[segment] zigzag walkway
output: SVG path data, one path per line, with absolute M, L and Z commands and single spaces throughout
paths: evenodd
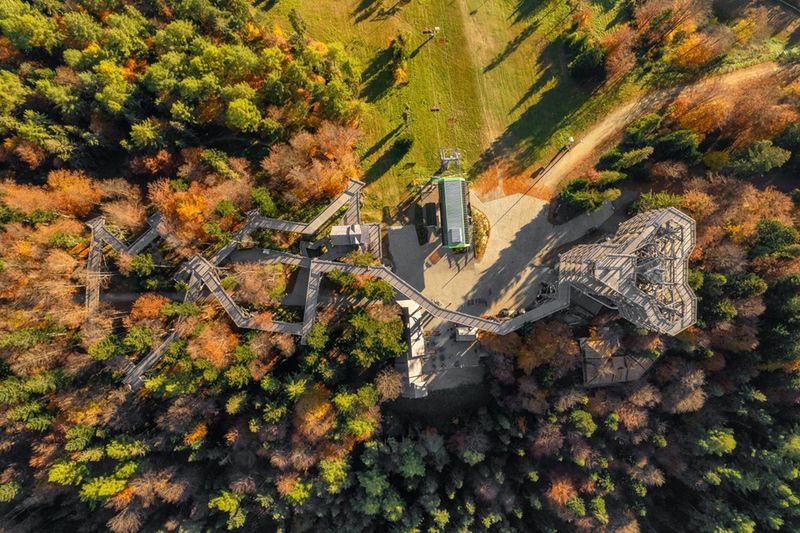
M 220 304 L 236 325 L 241 328 L 285 333 L 305 337 L 313 325 L 322 273 L 312 271 L 309 278 L 303 323 L 290 323 L 279 321 L 260 322 L 236 303 L 222 286 L 214 268 L 230 255 L 249 234 L 258 229 L 268 229 L 313 235 L 345 205 L 349 204 L 345 218 L 351 223 L 360 223 L 360 190 L 366 185 L 359 180 L 350 179 L 346 190 L 309 223 L 303 223 L 276 219 L 262 216 L 255 209 L 248 212 L 247 222 L 233 237 L 231 242 L 213 254 L 208 260 L 200 256 L 195 257 L 181 266 L 177 276 L 190 275 L 190 280 L 184 301 L 196 301 L 202 294 L 204 289 L 208 289 L 211 294 Z M 131 246 L 127 247 L 107 230 L 101 217 L 88 222 L 93 231 L 92 245 L 96 240 L 108 243 L 118 253 L 140 253 L 159 233 L 157 228 L 162 218 L 159 213 L 150 218 L 151 228 L 139 237 Z M 178 336 L 173 332 L 162 343 L 135 366 L 126 366 L 125 383 L 135 389 L 142 386 L 142 375 L 160 360 L 167 348 Z M 92 272 L 99 271 L 102 254 L 100 246 L 91 246 L 89 258 L 89 279 L 93 281 Z M 87 282 L 87 306 L 90 299 L 94 303 L 93 310 L 98 306 L 100 297 L 99 281 Z M 310 267 L 308 260 L 299 256 L 285 259 L 284 264 Z
M 311 264 L 312 272 L 325 273 L 338 270 L 358 275 L 367 275 L 383 279 L 399 293 L 416 302 L 422 308 L 435 317 L 454 323 L 501 335 L 514 331 L 526 323 L 536 321 L 568 307 L 570 300 L 569 287 L 565 282 L 558 286 L 557 297 L 542 304 L 529 311 L 509 320 L 501 321 L 479 317 L 465 313 L 447 309 L 435 303 L 393 272 L 384 266 L 375 267 L 354 265 L 324 260 L 312 259 Z M 261 262 L 302 265 L 304 258 L 283 252 L 271 250 L 261 250 L 265 257 Z M 308 299 L 305 307 L 308 315 Z
M 204 286 L 219 303 L 237 326 L 241 328 L 275 332 L 288 333 L 294 335 L 301 335 L 303 325 L 278 321 L 271 321 L 261 322 L 249 312 L 240 307 L 223 287 L 213 265 L 208 260 L 196 255 L 189 263 L 188 268 L 191 274 L 190 287 L 200 285 Z
M 126 369 L 126 374 L 122 381 L 134 390 L 140 388 L 143 384 L 142 376 L 155 364 L 159 361 L 169 347 L 171 343 L 175 341 L 179 335 L 177 331 L 172 331 L 162 342 L 162 343 L 153 350 L 144 358 L 131 368 Z
M 206 288 L 211 296 L 217 300 L 235 324 L 242 329 L 250 329 L 286 333 L 294 335 L 302 335 L 303 325 L 278 321 L 271 321 L 261 322 L 249 312 L 241 308 L 231 297 L 223 287 L 213 265 L 206 259 L 200 256 L 196 256 L 187 263 L 187 270 L 191 276 L 189 285 L 184 301 L 192 302 L 198 300 Z M 178 333 L 174 331 L 163 340 L 161 344 L 135 365 L 125 366 L 126 375 L 123 381 L 135 390 L 143 385 L 142 376 L 162 358 L 170 344 L 178 338 Z
M 305 338 L 314 323 L 319 295 L 319 289 L 323 274 L 338 270 L 358 275 L 367 275 L 385 280 L 399 293 L 414 301 L 423 309 L 435 317 L 454 323 L 502 335 L 517 329 L 527 322 L 537 321 L 569 306 L 569 288 L 567 284 L 559 285 L 557 297 L 515 318 L 502 322 L 447 309 L 435 303 L 386 267 L 361 266 L 325 260 L 312 259 L 279 251 L 263 249 L 261 263 L 291 265 L 310 269 L 304 309 L 304 319 L 302 323 L 290 323 L 279 321 L 260 322 L 250 313 L 239 306 L 223 287 L 213 264 L 202 256 L 195 256 L 185 266 L 191 277 L 185 301 L 196 301 L 205 289 L 217 300 L 235 324 L 240 328 L 285 333 Z M 134 367 L 128 371 L 124 381 L 134 389 L 142 386 L 142 375 L 160 360 L 170 343 L 178 337 L 174 331 L 155 349 Z
M 276 219 L 260 215 L 257 210 L 252 210 L 247 213 L 247 222 L 233 237 L 230 243 L 211 255 L 209 261 L 214 265 L 218 265 L 234 251 L 247 236 L 259 229 L 269 229 L 277 231 L 298 233 L 305 235 L 313 235 L 332 217 L 343 207 L 349 203 L 348 214 L 352 215 L 353 203 L 358 204 L 360 197 L 360 190 L 365 186 L 364 182 L 350 179 L 346 190 L 340 195 L 309 223 L 305 223 Z M 361 213 L 357 211 L 359 218 Z
M 99 306 L 100 298 L 100 280 L 102 276 L 102 270 L 103 244 L 109 245 L 118 255 L 136 255 L 140 253 L 160 235 L 159 226 L 163 219 L 162 214 L 156 213 L 148 218 L 149 228 L 130 245 L 126 245 L 110 232 L 105 225 L 105 219 L 102 215 L 87 222 L 87 226 L 91 227 L 91 237 L 89 253 L 87 264 L 87 277 L 85 303 L 87 308 L 87 316 Z
M 321 282 L 323 273 L 318 267 L 318 261 L 311 260 L 309 276 L 306 293 L 304 307 L 304 315 L 301 332 L 304 343 L 306 337 L 310 331 L 315 321 Z

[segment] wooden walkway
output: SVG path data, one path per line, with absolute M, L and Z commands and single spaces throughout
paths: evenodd
M 309 224 L 263 217 L 256 211 L 249 212 L 247 222 L 234 236 L 231 242 L 207 258 L 198 255 L 181 265 L 179 275 L 189 278 L 189 285 L 183 301 L 196 302 L 206 293 L 217 300 L 236 326 L 240 328 L 283 333 L 300 336 L 303 343 L 315 322 L 321 283 L 324 275 L 335 270 L 378 278 L 387 282 L 396 292 L 417 303 L 425 312 L 445 321 L 501 335 L 516 330 L 525 323 L 535 321 L 566 308 L 569 304 L 569 286 L 561 283 L 553 298 L 527 312 L 512 319 L 503 321 L 476 316 L 443 307 L 430 299 L 385 266 L 363 266 L 305 257 L 280 251 L 262 249 L 261 263 L 290 265 L 309 269 L 309 279 L 304 300 L 304 317 L 301 324 L 261 319 L 238 305 L 222 285 L 216 269 L 254 230 L 261 229 L 295 232 L 308 235 L 314 234 L 344 206 L 349 205 L 343 223 L 360 224 L 360 191 L 364 185 L 361 181 L 351 180 L 347 189 Z M 87 302 L 99 303 L 99 280 L 91 276 L 99 271 L 102 260 L 102 244 L 106 244 L 119 254 L 141 253 L 159 234 L 160 214 L 149 218 L 150 228 L 128 247 L 108 231 L 101 216 L 87 223 L 92 229 L 92 245 L 88 259 L 91 283 L 87 282 Z M 135 390 L 143 385 L 143 375 L 161 359 L 169 346 L 179 335 L 173 331 L 161 343 L 136 365 L 123 365 L 126 369 L 125 383 Z
M 85 299 L 87 318 L 99 307 L 100 297 L 100 283 L 103 276 L 103 246 L 110 246 L 113 251 L 120 255 L 138 255 L 161 234 L 160 225 L 163 219 L 162 214 L 156 213 L 148 218 L 149 228 L 130 245 L 126 245 L 108 230 L 105 224 L 105 218 L 101 216 L 86 222 L 91 230 L 91 237 L 87 265 L 87 273 Z
M 312 259 L 310 267 L 312 273 L 319 275 L 337 270 L 357 275 L 365 275 L 383 279 L 399 293 L 415 302 L 427 312 L 436 317 L 449 322 L 501 335 L 514 331 L 526 323 L 540 320 L 569 306 L 570 299 L 569 286 L 565 284 L 560 284 L 554 297 L 529 311 L 509 320 L 501 321 L 476 316 L 442 307 L 434 302 L 385 266 L 362 266 L 324 260 Z M 303 266 L 304 257 L 273 250 L 261 250 L 265 257 L 261 262 L 288 264 L 298 266 Z M 311 293 L 307 292 L 306 307 L 306 314 L 309 314 L 309 304 L 316 304 L 317 294 L 312 303 L 308 299 Z
M 350 217 L 352 223 L 360 223 L 360 192 L 365 184 L 361 181 L 350 179 L 346 190 L 309 223 L 296 222 L 264 217 L 255 210 L 248 211 L 246 224 L 237 231 L 230 242 L 206 259 L 198 255 L 181 265 L 176 278 L 190 278 L 184 301 L 197 301 L 206 290 L 218 301 L 234 323 L 240 328 L 285 333 L 305 337 L 314 323 L 322 273 L 312 270 L 307 289 L 303 324 L 269 320 L 260 320 L 237 304 L 222 286 L 215 268 L 240 246 L 244 239 L 259 228 L 313 235 L 347 204 L 348 208 L 344 218 Z M 92 274 L 100 270 L 102 259 L 102 242 L 108 243 L 117 253 L 138 254 L 159 235 L 158 226 L 163 218 L 158 214 L 149 219 L 151 227 L 128 248 L 107 230 L 101 217 L 88 222 L 93 231 L 92 245 L 89 255 L 89 280 L 87 284 L 87 307 L 92 302 L 91 311 L 96 309 L 100 299 L 99 278 Z M 133 390 L 142 386 L 142 376 L 160 360 L 167 348 L 178 336 L 173 332 L 166 339 L 135 366 L 127 366 L 125 381 Z M 311 268 L 309 260 L 299 256 L 284 257 L 284 264 Z
M 307 235 L 314 235 L 323 226 L 345 205 L 349 206 L 346 215 L 353 213 L 353 206 L 358 204 L 360 200 L 360 190 L 365 186 L 363 182 L 351 179 L 346 190 L 309 223 L 304 223 L 277 219 L 263 216 L 256 210 L 252 210 L 247 213 L 247 223 L 235 234 L 230 243 L 211 255 L 209 259 L 212 264 L 218 265 L 240 246 L 244 239 L 255 231 L 261 229 L 269 229 L 275 231 L 289 232 Z M 356 207 L 354 216 L 360 221 L 360 208 Z

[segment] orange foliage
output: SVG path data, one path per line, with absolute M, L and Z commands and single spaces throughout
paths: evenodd
M 681 208 L 687 211 L 697 220 L 702 220 L 706 218 L 717 209 L 717 204 L 713 197 L 707 193 L 695 190 L 691 190 L 684 194 L 681 201 Z
M 524 338 L 516 332 L 503 336 L 489 334 L 482 336 L 480 342 L 487 349 L 506 355 L 516 357 L 517 366 L 528 375 L 537 367 L 551 362 L 557 358 L 566 368 L 573 368 L 578 362 L 579 348 L 567 326 L 557 321 L 535 323 L 533 332 Z
M 729 268 L 746 259 L 740 248 L 754 235 L 759 222 L 764 219 L 774 219 L 786 225 L 793 225 L 793 216 L 794 204 L 789 196 L 771 187 L 760 189 L 744 181 L 715 174 L 710 174 L 705 178 L 692 179 L 687 185 L 684 194 L 695 200 L 701 200 L 704 222 L 697 227 L 697 244 L 692 258 L 701 258 L 718 263 L 722 260 Z M 733 244 L 737 247 L 722 248 L 722 244 Z
M 154 175 L 168 173 L 173 165 L 172 154 L 165 149 L 161 149 L 154 155 L 139 155 L 133 158 L 130 163 L 130 167 L 133 173 L 138 174 L 147 174 Z
M 626 429 L 628 431 L 633 431 L 643 426 L 647 422 L 648 416 L 646 409 L 639 408 L 628 402 L 624 402 L 616 409 L 616 413 L 620 416 L 620 421 Z
M 740 94 L 727 94 L 719 97 L 714 86 L 696 93 L 683 95 L 675 102 L 671 117 L 682 127 L 691 129 L 699 133 L 706 133 L 719 129 L 724 137 L 733 141 L 734 148 L 742 147 L 756 140 L 773 138 L 792 123 L 800 120 L 800 116 L 792 99 L 791 93 L 782 89 L 787 85 L 787 80 L 781 77 L 774 77 L 760 83 L 757 87 L 750 87 Z M 758 113 L 752 113 L 752 109 L 759 109 Z
M 572 480 L 567 475 L 559 474 L 553 477 L 550 487 L 546 493 L 546 497 L 553 503 L 557 505 L 564 506 L 570 500 L 578 495 L 578 492 Z
M 51 225 L 40 225 L 35 229 L 19 223 L 8 223 L 0 234 L 0 249 L 5 250 L 4 259 L 7 268 L 0 270 L 0 297 L 9 299 L 8 310 L 14 309 L 33 320 L 46 314 L 52 315 L 55 320 L 66 326 L 77 326 L 84 318 L 83 306 L 75 302 L 75 293 L 84 282 L 78 261 L 63 250 L 49 248 L 47 243 L 58 231 L 80 234 L 85 230 L 79 222 L 68 219 L 60 219 Z
M 314 134 L 305 131 L 297 134 L 287 143 L 273 146 L 268 157 L 262 161 L 262 167 L 271 177 L 276 189 L 280 190 L 285 200 L 294 203 L 315 202 L 327 200 L 341 193 L 345 188 L 349 178 L 356 178 L 359 174 L 359 161 L 354 149 L 361 133 L 355 128 L 340 126 L 327 122 L 322 124 L 318 131 Z
M 269 311 L 264 311 L 258 313 L 253 317 L 255 325 L 262 329 L 266 329 L 272 324 L 273 320 L 273 313 Z
M 12 59 L 16 58 L 19 54 L 19 52 L 14 46 L 8 38 L 4 36 L 0 36 L 0 62 L 7 62 Z
M 217 368 L 226 368 L 230 362 L 233 351 L 238 344 L 238 338 L 227 325 L 219 321 L 214 321 L 205 324 L 200 334 L 196 337 L 190 340 L 187 347 L 188 354 L 194 359 L 205 359 Z
M 703 32 L 692 33 L 683 39 L 675 49 L 672 54 L 672 61 L 683 68 L 694 69 L 706 64 L 726 51 L 732 43 L 732 38 L 723 30 L 719 30 L 711 33 Z
M 11 181 L 6 181 L 0 184 L 0 193 L 2 193 L 3 201 L 9 208 L 15 209 L 27 215 L 38 209 L 49 211 L 54 211 L 58 209 L 58 200 L 55 196 L 44 189 L 39 187 L 18 184 Z
M 335 415 L 330 400 L 330 391 L 321 384 L 316 384 L 312 390 L 304 394 L 298 401 L 294 410 L 294 423 L 300 435 L 308 441 L 316 442 L 335 426 Z
M 159 323 L 163 322 L 165 318 L 161 313 L 162 308 L 169 300 L 165 297 L 152 293 L 141 295 L 134 303 L 130 313 L 126 316 L 124 320 L 126 327 L 130 328 L 132 325 L 144 323 L 150 324 L 154 322 Z
M 204 223 L 211 221 L 217 221 L 223 230 L 232 231 L 237 223 L 233 217 L 220 218 L 213 210 L 221 200 L 229 200 L 235 205 L 246 211 L 250 204 L 249 192 L 253 181 L 240 165 L 235 165 L 244 173 L 238 178 L 221 180 L 217 174 L 204 172 L 202 168 L 189 162 L 180 169 L 185 179 L 192 180 L 187 190 L 175 191 L 169 180 L 164 178 L 148 184 L 148 198 L 158 211 L 165 216 L 165 225 L 170 233 L 169 243 L 184 253 L 191 254 L 199 242 L 208 242 L 209 235 L 205 234 Z M 184 151 L 185 155 L 195 157 L 194 152 Z M 233 158 L 230 165 L 234 166 Z
M 676 119 L 680 127 L 690 129 L 699 133 L 708 133 L 724 126 L 734 107 L 734 103 L 726 97 L 718 97 L 699 102 L 686 97 L 681 97 L 675 102 L 671 116 Z
M 55 170 L 48 174 L 47 184 L 52 191 L 56 193 L 61 210 L 76 216 L 85 216 L 102 199 L 101 191 L 95 182 L 81 171 Z
M 205 422 L 199 422 L 192 431 L 184 436 L 184 443 L 187 445 L 191 445 L 200 440 L 204 438 L 207 434 L 208 430 L 207 426 Z
M 773 281 L 792 274 L 800 273 L 800 257 L 791 259 L 785 259 L 777 257 L 758 257 L 753 262 L 753 270 L 767 281 Z
M 86 226 L 82 223 L 74 219 L 60 218 L 50 224 L 37 226 L 36 231 L 31 234 L 28 238 L 34 242 L 41 245 L 47 245 L 55 235 L 59 234 L 74 235 L 82 235 L 86 230 Z
M 637 33 L 630 25 L 626 24 L 617 27 L 602 43 L 607 53 L 606 68 L 610 80 L 615 80 L 620 78 L 632 70 L 636 63 L 636 56 L 633 50 L 637 37 Z
M 21 140 L 14 149 L 14 153 L 32 169 L 37 169 L 47 157 L 47 153 L 44 149 L 37 145 L 25 140 Z
M 292 491 L 299 480 L 299 476 L 295 474 L 286 474 L 278 477 L 276 484 L 276 488 L 279 494 L 283 496 L 288 495 Z
M 146 219 L 146 212 L 141 203 L 135 200 L 118 200 L 104 203 L 102 206 L 102 212 L 109 223 L 126 230 L 135 230 L 143 227 Z
M 183 222 L 201 224 L 205 221 L 204 212 L 207 206 L 204 198 L 198 194 L 187 192 L 179 192 L 175 194 L 176 198 L 175 202 L 176 208 L 176 213 Z

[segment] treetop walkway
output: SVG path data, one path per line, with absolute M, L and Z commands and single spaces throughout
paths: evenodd
M 275 321 L 265 315 L 254 315 L 239 305 L 223 287 L 216 269 L 241 243 L 245 237 L 257 229 L 269 229 L 313 235 L 344 206 L 349 205 L 344 217 L 355 223 L 360 223 L 359 200 L 363 182 L 351 180 L 347 189 L 309 224 L 264 217 L 255 211 L 248 212 L 248 219 L 230 243 L 207 258 L 197 255 L 180 265 L 179 276 L 188 276 L 189 282 L 184 301 L 195 302 L 206 292 L 219 303 L 238 328 L 299 335 L 304 343 L 315 321 L 321 283 L 323 275 L 337 270 L 355 275 L 382 279 L 398 293 L 411 300 L 430 315 L 445 321 L 499 335 L 504 335 L 567 308 L 570 304 L 570 292 L 573 287 L 591 297 L 608 299 L 610 306 L 619 305 L 622 315 L 639 325 L 663 332 L 667 313 L 675 325 L 668 331 L 673 334 L 693 321 L 693 296 L 686 283 L 686 260 L 694 242 L 694 221 L 673 208 L 649 211 L 622 225 L 619 232 L 604 243 L 577 246 L 559 258 L 567 266 L 559 271 L 559 279 L 553 291 L 534 307 L 515 317 L 503 320 L 472 315 L 444 307 L 429 298 L 385 266 L 365 266 L 309 257 L 263 248 L 258 263 L 289 265 L 309 269 L 309 278 L 305 293 L 303 322 L 297 323 Z M 99 279 L 104 243 L 120 254 L 140 254 L 160 233 L 161 214 L 156 214 L 147 219 L 151 227 L 130 245 L 126 245 L 108 230 L 101 216 L 86 223 L 92 229 L 86 292 L 87 311 L 94 311 L 99 304 Z M 619 262 L 619 257 L 625 257 L 628 276 L 633 280 L 624 287 L 625 295 L 619 295 L 621 286 L 614 291 L 599 282 L 607 275 L 598 271 L 598 259 L 607 256 Z M 133 388 L 141 386 L 144 373 L 159 361 L 177 335 L 174 331 L 156 348 L 136 365 L 127 369 L 125 381 Z M 628 309 L 635 297 L 645 301 L 650 314 L 642 317 Z M 680 296 L 674 299 L 680 303 L 689 302 L 684 307 L 664 306 L 661 301 L 667 289 Z M 625 244 L 625 254 L 610 254 L 607 250 L 619 243 Z M 636 247 L 637 254 L 628 251 Z

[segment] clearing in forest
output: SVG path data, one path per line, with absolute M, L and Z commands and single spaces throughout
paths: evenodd
M 462 152 L 466 169 L 473 177 L 488 173 L 501 179 L 493 194 L 523 192 L 533 170 L 547 163 L 570 136 L 579 134 L 617 106 L 641 93 L 649 82 L 648 77 L 630 76 L 621 82 L 600 86 L 577 83 L 569 73 L 560 39 L 579 17 L 599 41 L 626 19 L 625 0 L 587 1 L 579 14 L 563 0 L 285 0 L 270 9 L 287 30 L 286 15 L 295 8 L 307 24 L 309 35 L 327 42 L 340 42 L 363 64 L 362 98 L 365 102 L 361 155 L 364 161 L 366 188 L 365 217 L 379 219 L 403 211 L 414 185 L 427 181 L 437 168 L 439 148 L 458 147 Z M 391 43 L 401 32 L 407 36 L 407 83 L 397 84 L 393 74 Z M 422 31 L 439 27 L 439 33 L 426 36 Z M 741 57 L 736 62 L 755 62 L 754 57 Z M 411 111 L 406 126 L 404 111 Z M 763 54 L 762 49 L 748 53 Z

